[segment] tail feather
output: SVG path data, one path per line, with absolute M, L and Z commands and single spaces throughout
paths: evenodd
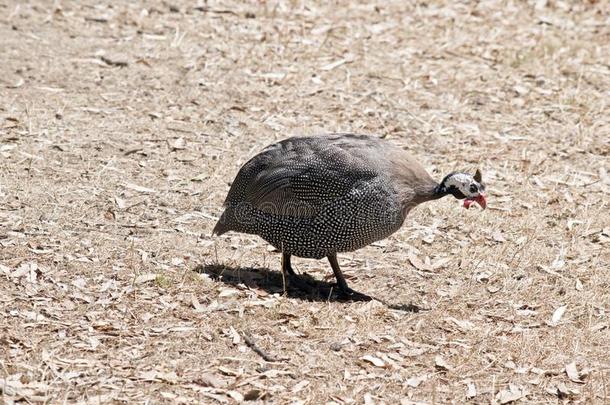
M 221 235 L 229 231 L 232 231 L 246 233 L 255 233 L 251 221 L 243 219 L 245 218 L 250 218 L 248 213 L 243 213 L 234 207 L 230 206 L 225 208 L 225 210 L 216 224 L 211 234 Z
M 234 211 L 231 207 L 227 207 L 220 217 L 213 230 L 211 235 L 217 235 L 219 236 L 229 231 L 241 231 L 241 227 L 239 225 L 239 221 L 236 220 Z
M 212 234 L 213 235 L 217 235 L 219 236 L 231 230 L 226 217 L 226 211 L 223 213 L 213 229 Z

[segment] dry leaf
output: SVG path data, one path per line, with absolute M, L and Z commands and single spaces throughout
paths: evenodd
M 25 82 L 23 78 L 22 77 L 18 77 L 18 78 L 14 83 L 5 85 L 8 88 L 13 88 L 13 89 L 21 87 Z
M 560 397 L 565 397 L 569 396 L 570 392 L 564 383 L 559 383 L 561 384 L 558 384 L 554 391 L 555 392 L 550 391 L 554 394 Z
M 229 390 L 231 391 L 227 391 L 227 395 L 229 396 L 239 403 L 244 401 L 244 396 L 240 393 L 239 392 L 234 390 Z
M 249 401 L 253 401 L 261 399 L 266 399 L 269 397 L 268 393 L 262 391 L 258 389 L 250 389 L 244 396 L 244 400 Z
M 178 382 L 178 378 L 177 374 L 173 371 L 169 372 L 161 372 L 157 373 L 156 378 L 160 380 L 161 381 L 170 383 L 174 384 Z
M 449 258 L 441 258 L 433 263 L 432 266 L 433 270 L 436 270 L 444 268 L 451 262 L 451 259 Z
M 489 293 L 494 294 L 501 290 L 501 287 L 497 285 L 491 285 L 486 288 Z
M 189 180 L 196 182 L 201 182 L 208 178 L 209 177 L 209 173 L 203 172 L 198 175 L 194 177 L 193 177 Z
M 297 393 L 304 389 L 306 386 L 310 384 L 311 383 L 307 380 L 302 380 L 304 381 L 301 381 L 294 386 L 291 391 L 294 393 Z
M 96 348 L 100 345 L 100 341 L 97 337 L 93 336 L 89 336 L 88 339 L 92 350 L 96 350 Z
M 157 191 L 156 190 L 149 188 L 141 186 L 131 183 L 126 183 L 123 185 L 127 188 L 143 193 L 154 193 Z
M 108 55 L 104 54 L 99 56 L 102 61 L 108 65 L 113 66 L 120 67 L 124 67 L 128 66 L 129 62 L 129 59 L 127 55 L 123 54 L 112 54 Z
M 160 381 L 172 383 L 176 383 L 178 381 L 178 377 L 175 372 L 171 371 L 172 372 L 161 372 L 154 370 L 148 370 L 150 371 L 141 372 L 138 376 L 139 379 L 145 381 Z
M 559 323 L 565 312 L 567 308 L 567 305 L 562 305 L 555 310 L 552 316 L 550 323 L 551 326 L 555 326 Z
M 506 238 L 504 236 L 501 231 L 495 231 L 492 236 L 492 237 L 494 241 L 502 243 L 502 242 L 506 242 Z
M 139 276 L 134 280 L 134 284 L 138 285 L 141 284 L 155 280 L 157 277 L 158 276 L 154 273 L 147 273 L 149 274 L 144 274 Z
M 235 345 L 239 344 L 241 341 L 241 337 L 237 331 L 231 326 L 230 329 L 230 333 L 232 337 L 232 343 Z
M 408 257 L 409 261 L 416 269 L 424 271 L 432 271 L 433 269 L 431 265 L 423 262 L 414 254 L 409 252 Z
M 195 295 L 192 295 L 191 298 L 191 303 L 196 312 L 204 312 L 206 308 L 200 303 Z
M 576 395 L 580 394 L 579 390 L 575 389 L 571 389 L 566 386 L 565 383 L 561 382 L 556 387 L 552 387 L 545 390 L 549 393 L 549 394 L 554 395 L 562 399 L 571 397 L 572 395 Z
M 520 85 L 515 85 L 513 88 L 516 93 L 521 96 L 525 95 L 529 93 L 529 89 L 524 86 Z
M 475 325 L 471 322 L 467 320 L 459 320 L 455 318 L 451 317 L 445 319 L 448 320 L 446 321 L 453 322 L 462 331 L 469 331 L 473 329 Z
M 366 355 L 360 358 L 360 359 L 370 363 L 377 367 L 385 367 L 385 362 L 379 358 L 371 355 Z
M 320 70 L 327 71 L 333 70 L 334 69 L 348 62 L 348 60 L 346 59 L 341 59 L 334 62 L 328 64 L 322 67 L 320 67 Z
M 125 200 L 119 197 L 115 197 L 115 202 L 117 206 L 117 208 L 121 209 L 125 209 L 127 205 Z
M 37 264 L 35 263 L 22 263 L 12 274 L 11 272 L 11 277 L 19 278 L 30 274 L 32 270 L 36 268 Z
M 184 139 L 185 138 L 180 137 L 173 142 L 171 144 L 171 150 L 174 151 L 178 150 L 182 150 L 186 149 L 186 143 Z
M 223 366 L 219 366 L 218 369 L 222 374 L 229 376 L 236 376 L 234 377 L 240 376 L 241 373 L 238 371 Z
M 265 73 L 258 75 L 258 76 L 265 79 L 273 81 L 280 81 L 284 79 L 287 75 L 286 73 L 280 72 L 267 72 L 269 73 Z
M 219 403 L 226 404 L 230 401 L 223 396 L 217 394 L 209 393 L 211 392 L 202 391 L 204 392 L 200 392 L 200 394 L 208 398 L 210 398 Z
M 476 387 L 474 383 L 469 379 L 465 381 L 467 385 L 467 390 L 466 397 L 468 398 L 472 398 L 476 397 L 477 393 Z
M 447 371 L 452 369 L 453 367 L 449 365 L 446 361 L 441 355 L 437 355 L 435 358 L 435 366 L 437 369 Z
M 9 276 L 11 272 L 11 269 L 8 267 L 1 264 L 0 265 L 0 273 L 1 271 L 4 275 Z
M 205 387 L 209 387 L 220 388 L 225 386 L 229 383 L 228 382 L 220 379 L 213 375 L 211 374 L 205 373 L 200 376 L 200 377 L 193 381 L 196 383 L 200 385 Z
M 406 384 L 411 387 L 415 388 L 419 386 L 422 382 L 424 382 L 428 379 L 428 375 L 420 375 L 422 376 L 411 377 L 406 380 Z
M 577 383 L 583 383 L 585 382 L 581 380 L 575 361 L 566 365 L 565 368 L 566 373 L 570 380 Z
M 433 243 L 435 239 L 435 235 L 433 234 L 428 234 L 424 236 L 423 235 L 422 240 L 423 242 L 428 244 L 432 244 Z
M 526 392 L 521 388 L 513 384 L 509 384 L 508 388 L 500 391 L 496 396 L 496 400 L 501 404 L 505 404 L 516 401 L 526 396 Z
M 230 288 L 221 289 L 221 290 L 219 294 L 219 297 L 229 297 L 237 295 L 239 295 L 239 290 L 234 289 Z

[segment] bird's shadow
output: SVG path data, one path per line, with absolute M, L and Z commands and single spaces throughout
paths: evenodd
M 284 294 L 288 297 L 302 300 L 324 302 L 332 301 L 343 302 L 351 302 L 338 292 L 336 284 L 318 280 L 306 273 L 299 274 L 300 282 L 298 286 L 290 285 L 281 272 L 262 267 L 255 268 L 247 267 L 232 267 L 220 264 L 203 264 L 196 267 L 192 270 L 201 274 L 206 274 L 214 280 L 220 281 L 228 285 L 235 286 L 242 284 L 250 288 L 262 290 L 270 294 Z M 371 297 L 372 299 L 380 302 L 388 308 L 408 312 L 419 312 L 424 309 L 414 304 L 390 304 L 379 298 Z
M 277 293 L 282 294 L 286 293 L 287 297 L 311 301 L 329 301 L 338 300 L 335 285 L 324 281 L 317 280 L 308 274 L 299 274 L 301 282 L 298 287 L 290 285 L 284 278 L 282 273 L 262 267 L 257 268 L 245 267 L 232 267 L 220 264 L 207 264 L 197 266 L 194 270 L 195 272 L 208 275 L 213 279 L 234 286 L 241 284 L 254 289 L 259 289 L 271 294 Z

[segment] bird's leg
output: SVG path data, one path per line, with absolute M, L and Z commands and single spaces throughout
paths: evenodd
M 284 279 L 285 286 L 288 285 L 302 289 L 307 289 L 308 285 L 295 273 L 291 265 L 291 255 L 282 251 L 282 271 Z
M 341 295 L 349 299 L 356 301 L 370 301 L 372 298 L 369 296 L 355 291 L 348 287 L 347 283 L 343 275 L 339 266 L 336 254 L 331 255 L 327 256 L 337 281 L 338 288 Z
M 336 254 L 332 254 L 327 257 L 330 263 L 332 269 L 336 278 L 338 287 L 341 291 L 346 292 L 350 290 L 339 266 Z
M 288 276 L 294 277 L 297 275 L 294 271 L 291 266 L 291 255 L 287 253 L 283 252 L 282 253 L 282 270 L 284 274 Z

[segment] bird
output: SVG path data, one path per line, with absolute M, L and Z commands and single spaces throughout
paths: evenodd
M 437 183 L 408 151 L 387 140 L 371 135 L 341 133 L 320 135 L 291 137 L 270 145 L 243 165 L 232 183 L 224 203 L 224 210 L 213 230 L 212 234 L 221 235 L 229 231 L 258 235 L 282 253 L 281 269 L 289 285 L 303 286 L 291 265 L 291 256 L 316 259 L 327 258 L 336 279 L 336 289 L 341 297 L 352 300 L 371 300 L 370 296 L 350 289 L 340 268 L 337 253 L 354 251 L 391 235 L 401 227 L 408 213 L 419 204 L 451 195 L 457 199 L 464 200 L 463 207 L 468 208 L 475 202 L 484 210 L 487 203 L 481 172 L 477 169 L 474 175 L 462 172 L 451 172 Z

